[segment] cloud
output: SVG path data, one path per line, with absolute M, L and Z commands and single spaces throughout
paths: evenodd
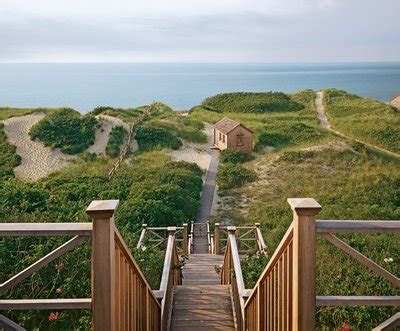
M 2 46 L 0 61 L 43 61 L 58 62 L 81 61 L 172 61 L 217 62 L 255 61 L 259 62 L 308 61 L 343 61 L 400 60 L 400 47 L 398 40 L 400 29 L 396 15 L 400 6 L 397 1 L 384 0 L 377 4 L 372 0 L 295 0 L 277 1 L 241 0 L 165 1 L 155 0 L 137 1 L 115 0 L 111 2 L 102 0 L 70 1 L 60 0 L 56 1 L 44 0 L 29 1 L 17 0 L 0 0 L 0 42 Z

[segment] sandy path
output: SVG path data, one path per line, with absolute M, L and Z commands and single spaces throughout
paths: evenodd
M 324 92 L 320 91 L 316 93 L 315 104 L 316 109 L 318 118 L 322 127 L 344 138 L 356 141 L 374 149 L 378 150 L 382 152 L 398 158 L 400 157 L 400 154 L 396 153 L 375 145 L 359 140 L 355 138 L 342 133 L 342 132 L 336 130 L 331 127 L 325 114 L 325 111 L 323 103 L 323 93 Z
M 11 144 L 15 145 L 17 154 L 21 156 L 21 165 L 17 166 L 14 170 L 16 177 L 27 180 L 36 180 L 45 177 L 51 173 L 64 167 L 68 164 L 68 161 L 77 157 L 75 156 L 67 155 L 61 152 L 58 148 L 53 150 L 49 147 L 45 147 L 43 143 L 39 141 L 31 141 L 29 134 L 29 129 L 46 115 L 43 113 L 37 113 L 19 117 L 13 117 L 4 121 L 4 131 L 7 137 L 7 139 Z
M 102 125 L 96 129 L 95 136 L 95 143 L 88 148 L 89 153 L 96 154 L 105 154 L 105 150 L 109 140 L 109 136 L 111 131 L 113 127 L 118 126 L 122 126 L 129 133 L 129 125 L 120 119 L 118 118 L 106 115 L 99 115 L 95 117 Z M 134 138 L 131 140 L 130 149 L 133 152 L 137 150 L 138 146 L 137 142 Z
M 207 144 L 194 143 L 185 141 L 183 142 L 183 146 L 178 150 L 174 150 L 168 154 L 175 160 L 181 161 L 185 161 L 191 163 L 196 163 L 200 168 L 204 170 L 208 170 L 211 161 L 211 157 L 207 150 L 208 146 L 212 141 L 212 125 L 208 124 L 209 123 L 204 123 L 205 127 L 203 131 L 206 134 L 208 142 Z

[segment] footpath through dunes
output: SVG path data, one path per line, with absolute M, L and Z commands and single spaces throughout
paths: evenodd
M 122 120 L 118 118 L 112 116 L 106 115 L 99 115 L 95 117 L 101 125 L 96 129 L 95 136 L 95 143 L 88 148 L 89 153 L 94 154 L 105 154 L 106 147 L 108 143 L 110 136 L 111 131 L 114 127 L 118 126 L 122 126 L 128 133 L 130 129 L 128 124 Z M 130 151 L 134 152 L 138 149 L 138 145 L 136 140 L 132 136 L 130 147 Z
M 325 109 L 323 103 L 323 91 L 319 91 L 316 93 L 315 104 L 316 110 L 317 112 L 317 116 L 319 120 L 322 127 L 344 138 L 356 141 L 365 145 L 369 147 L 394 157 L 400 158 L 400 154 L 396 153 L 375 145 L 355 138 L 347 135 L 341 132 L 336 129 L 332 128 L 325 113 Z
M 26 180 L 36 180 L 43 178 L 67 165 L 69 161 L 76 158 L 76 156 L 68 155 L 61 152 L 60 149 L 53 149 L 44 146 L 43 142 L 30 140 L 29 132 L 30 128 L 43 118 L 46 115 L 43 113 L 35 113 L 18 117 L 12 117 L 4 121 L 4 131 L 7 137 L 7 141 L 16 146 L 16 152 L 21 158 L 21 164 L 13 169 L 16 177 Z

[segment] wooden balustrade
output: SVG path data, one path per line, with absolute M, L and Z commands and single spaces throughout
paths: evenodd
M 231 286 L 237 326 L 238 330 L 242 330 L 244 323 L 244 304 L 248 294 L 248 290 L 245 289 L 240 260 L 236 239 L 235 233 L 236 231 L 236 227 L 232 226 L 227 227 L 228 233 L 228 240 L 224 256 L 221 275 L 221 284 L 225 285 L 229 284 Z
M 177 248 L 175 235 L 177 230 L 177 227 L 168 227 L 168 242 L 166 251 L 162 276 L 159 293 L 162 299 L 161 304 L 161 324 L 162 330 L 168 330 L 170 322 L 173 298 L 173 286 L 182 284 L 182 274 L 181 270 L 179 266 L 180 262 Z
M 147 241 L 153 245 L 152 249 L 157 248 L 161 250 L 165 250 L 167 246 L 168 238 L 168 227 L 148 227 L 147 224 L 143 224 L 139 240 L 137 244 L 137 248 L 142 247 Z M 180 254 L 188 254 L 189 248 L 188 224 L 184 223 L 182 227 L 176 227 L 175 240 L 177 244 L 177 249 Z
M 315 290 L 315 254 L 316 250 L 315 227 L 315 217 L 322 207 L 313 199 L 287 199 L 293 211 L 293 221 L 267 265 L 251 293 L 245 305 L 245 324 L 246 330 L 315 330 L 315 303 L 316 299 Z
M 259 228 L 260 223 L 255 223 L 255 226 L 244 226 L 236 227 L 236 233 L 237 243 L 238 249 L 240 254 L 254 253 L 258 251 L 262 251 L 265 252 L 266 248 L 264 240 L 260 229 Z M 219 223 L 216 223 L 214 230 L 214 254 L 219 254 L 222 252 L 224 252 L 227 246 L 228 238 L 228 227 L 221 227 Z
M 114 224 L 114 212 L 118 205 L 118 200 L 108 200 L 106 201 L 93 201 L 86 210 L 92 219 L 93 223 L 6 223 L 0 224 L 0 236 L 74 236 L 74 237 L 19 273 L 0 285 L 0 292 L 3 293 L 31 275 L 45 265 L 79 245 L 87 238 L 91 236 L 92 242 L 91 249 L 92 253 L 91 278 L 92 294 L 91 298 L 49 299 L 24 299 L 0 300 L 0 310 L 35 310 L 88 309 L 92 309 L 92 330 L 161 330 L 161 307 Z M 13 324 L 4 317 L 1 322 L 8 325 Z

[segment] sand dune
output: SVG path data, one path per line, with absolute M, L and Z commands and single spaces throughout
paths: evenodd
M 39 141 L 31 141 L 29 134 L 29 129 L 46 115 L 43 113 L 36 113 L 19 117 L 13 117 L 4 121 L 4 131 L 7 137 L 7 139 L 11 144 L 15 145 L 17 154 L 21 156 L 21 164 L 14 169 L 15 176 L 25 180 L 37 180 L 46 176 L 53 172 L 62 168 L 67 165 L 69 160 L 76 158 L 76 156 L 67 155 L 61 152 L 60 149 L 52 149 L 49 147 L 45 147 L 43 143 Z

